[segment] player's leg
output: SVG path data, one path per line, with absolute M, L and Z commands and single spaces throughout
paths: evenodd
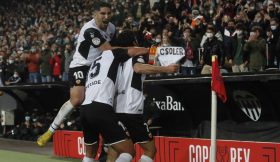
M 96 121 L 93 114 L 95 114 L 94 109 L 92 109 L 92 105 L 88 104 L 90 105 L 85 105 L 81 106 L 80 113 L 80 117 L 81 123 L 83 128 L 84 142 L 86 146 L 86 153 L 84 157 L 83 158 L 83 162 L 99 162 L 95 160 L 94 159 L 97 154 L 99 137 L 99 132 L 97 128 L 96 130 L 96 124 L 95 126 Z M 91 117 L 92 116 L 94 117 Z
M 80 106 L 84 99 L 85 86 L 75 86 L 70 89 L 70 100 L 69 100 L 63 104 L 54 120 L 49 129 L 53 132 L 58 128 L 60 124 L 62 124 L 67 117 L 71 115 L 72 111 L 77 107 Z
M 70 93 L 70 100 L 69 100 L 63 104 L 54 120 L 49 128 L 47 132 L 45 132 L 42 136 L 41 135 L 37 141 L 37 144 L 40 146 L 45 146 L 45 145 L 52 137 L 52 136 L 54 133 L 64 121 L 68 116 L 70 116 L 75 107 L 78 107 L 82 102 L 84 98 L 85 87 L 83 86 L 75 86 L 71 88 Z
M 83 158 L 83 161 L 81 162 L 98 162 L 98 161 L 94 159 L 97 153 L 98 145 L 97 143 L 90 145 L 86 145 L 86 154 Z
M 125 140 L 111 145 L 111 146 L 119 155 L 115 162 L 131 162 L 134 156 L 135 156 L 135 152 L 134 147 L 132 140 L 128 139 Z
M 63 104 L 54 120 L 47 131 L 43 135 L 38 138 L 37 143 L 41 147 L 46 145 L 46 144 L 52 137 L 54 133 L 68 116 L 70 116 L 75 107 L 76 107 L 80 106 L 84 99 L 84 95 L 85 89 L 84 84 L 85 86 L 85 78 L 88 67 L 77 67 L 79 68 L 74 68 L 69 70 L 70 86 L 72 87 L 70 90 L 70 100 L 69 100 Z M 81 74 L 79 75 L 76 74 Z
M 106 162 L 115 162 L 119 155 L 117 151 L 115 150 L 110 146 L 108 148 L 107 154 L 107 158 Z
M 133 142 L 134 143 L 138 143 L 141 147 L 143 149 L 144 153 L 141 157 L 141 158 L 139 162 L 153 162 L 156 152 L 156 149 L 152 134 L 149 129 L 148 124 L 145 122 L 142 114 L 118 114 L 119 119 L 123 122 L 126 127 Z
M 102 111 L 100 108 L 99 116 L 99 120 L 101 132 L 101 134 L 103 138 L 107 145 L 111 146 L 117 153 L 119 155 L 117 159 L 116 158 L 116 162 L 131 162 L 135 154 L 134 145 L 131 139 L 128 139 L 128 137 L 126 133 L 126 129 L 123 124 L 119 121 L 118 122 L 117 117 L 112 107 L 108 105 L 104 104 L 103 105 Z
M 153 162 L 153 160 L 156 154 L 156 149 L 155 144 L 153 139 L 152 141 L 150 141 L 146 143 L 139 143 L 139 144 L 143 150 L 144 152 L 139 162 Z

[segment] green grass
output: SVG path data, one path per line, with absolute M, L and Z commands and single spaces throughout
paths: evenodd
M 0 150 L 0 162 L 81 162 L 81 159 L 77 159 L 63 158 L 53 156 L 43 155 L 29 153 L 25 153 L 12 151 Z

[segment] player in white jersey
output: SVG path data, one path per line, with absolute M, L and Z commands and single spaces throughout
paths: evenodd
M 38 138 L 37 143 L 40 146 L 44 146 L 51 138 L 55 131 L 65 119 L 71 113 L 74 108 L 80 106 L 84 99 L 85 86 L 85 82 L 88 69 L 90 65 L 94 59 L 101 55 L 102 51 L 108 50 L 112 49 L 112 48 L 109 42 L 115 37 L 115 26 L 109 22 L 111 18 L 111 5 L 107 3 L 103 2 L 94 2 L 94 18 L 85 24 L 82 28 L 79 34 L 78 41 L 72 62 L 70 64 L 69 74 L 70 90 L 70 99 L 63 104 L 54 120 L 48 130 L 42 136 Z
M 99 134 L 101 134 L 106 144 L 110 145 L 119 154 L 118 158 L 115 162 L 130 162 L 134 155 L 134 146 L 131 140 L 127 139 L 127 137 L 123 128 L 123 124 L 117 120 L 117 118 L 113 108 L 113 104 L 116 91 L 118 83 L 118 73 L 121 62 L 122 63 L 129 59 L 129 56 L 134 56 L 142 54 L 148 53 L 148 49 L 144 48 L 131 48 L 127 49 L 116 49 L 104 51 L 92 64 L 88 72 L 86 84 L 85 99 L 80 109 L 81 121 L 83 127 L 84 141 L 86 145 L 86 154 L 82 162 L 92 162 L 96 154 L 98 143 L 99 138 Z M 118 39 L 118 43 L 129 38 L 126 37 L 121 37 L 122 33 L 119 35 L 122 40 Z
M 148 64 L 148 57 L 142 56 L 138 56 L 131 58 L 122 65 L 122 69 L 119 71 L 117 95 L 115 99 L 115 111 L 117 115 L 119 121 L 124 124 L 125 129 L 134 143 L 138 143 L 140 145 L 144 152 L 139 162 L 152 162 L 155 156 L 156 152 L 155 144 L 151 133 L 147 124 L 144 120 L 143 114 L 144 102 L 145 98 L 143 94 L 143 83 L 147 74 L 166 73 L 175 73 L 178 69 L 178 65 L 174 64 L 167 66 L 156 66 Z M 111 148 L 109 148 L 109 153 L 107 159 L 111 162 L 115 161 L 117 156 L 117 152 Z M 133 31 L 124 31 L 126 36 L 133 35 Z M 123 46 L 127 46 L 130 44 L 123 44 Z

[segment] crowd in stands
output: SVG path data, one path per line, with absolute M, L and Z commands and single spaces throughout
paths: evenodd
M 227 72 L 259 72 L 271 68 L 279 69 L 280 41 L 280 28 L 279 24 L 280 16 L 280 0 L 105 0 L 112 4 L 112 23 L 116 25 L 118 33 L 127 28 L 133 30 L 137 36 L 139 45 L 146 47 L 156 47 L 179 46 L 185 48 L 185 57 L 180 61 L 181 67 L 180 73 L 186 75 L 211 73 L 211 55 L 218 55 L 219 65 Z M 79 31 L 84 23 L 92 19 L 93 5 L 97 0 L 29 0 L 20 1 L 16 0 L 1 0 L 0 5 L 0 86 L 22 83 L 33 83 L 61 81 L 67 81 L 69 65 L 73 55 Z M 39 127 L 43 124 L 36 118 L 27 117 L 20 127 Z M 160 65 L 156 55 L 154 63 Z M 38 129 L 37 134 L 43 133 Z M 201 67 L 200 72 L 197 67 Z
M 23 116 L 21 117 L 24 119 L 19 119 L 17 120 L 22 122 L 17 123 L 13 126 L 6 126 L 5 132 L 2 126 L 0 126 L 0 131 L 1 129 L 0 136 L 7 138 L 21 140 L 36 141 L 40 135 L 44 133 L 45 129 L 46 131 L 57 113 L 57 110 L 50 112 L 43 113 L 36 109 L 32 110 L 34 111 L 29 112 L 25 112 Z M 74 113 L 61 124 L 59 128 L 65 130 L 69 130 L 76 131 L 81 130 L 81 125 L 79 121 L 79 113 L 78 111 L 74 111 Z
M 279 68 L 279 53 L 280 49 L 279 32 L 279 22 L 280 14 L 279 1 L 275 0 L 173 0 L 138 0 L 134 1 L 128 0 L 108 0 L 112 5 L 112 23 L 116 25 L 118 32 L 128 28 L 133 30 L 137 35 L 139 44 L 146 47 L 157 46 L 182 46 L 187 54 L 181 62 L 182 68 L 181 72 L 185 74 L 193 74 L 197 66 L 202 66 L 201 74 L 209 74 L 211 70 L 211 55 L 218 55 L 220 66 L 224 68 L 229 72 L 263 71 L 267 68 Z M 0 12 L 0 64 L 1 80 L 0 85 L 31 82 L 30 83 L 61 81 L 67 81 L 68 68 L 74 51 L 76 40 L 82 25 L 92 18 L 92 6 L 96 0 L 68 0 L 64 1 L 56 0 L 27 0 L 23 1 L 11 0 L 1 1 Z

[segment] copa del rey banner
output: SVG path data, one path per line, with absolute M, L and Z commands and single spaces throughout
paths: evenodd
M 204 139 L 185 138 L 171 137 L 155 137 L 155 142 L 157 149 L 157 153 L 155 158 L 155 162 L 209 162 L 210 154 L 210 140 Z M 216 162 L 280 162 L 280 143 L 251 142 L 231 141 L 221 140 L 217 140 L 217 157 Z M 82 132 L 70 131 L 57 131 L 54 136 L 54 154 L 57 156 L 77 158 L 82 158 L 85 153 L 85 147 L 83 139 Z M 133 162 L 138 162 L 142 152 L 141 148 L 136 144 L 136 156 Z
M 178 63 L 185 55 L 185 51 L 184 48 L 180 47 L 158 47 L 156 52 L 158 56 L 158 58 L 162 66 L 166 66 L 172 64 Z

